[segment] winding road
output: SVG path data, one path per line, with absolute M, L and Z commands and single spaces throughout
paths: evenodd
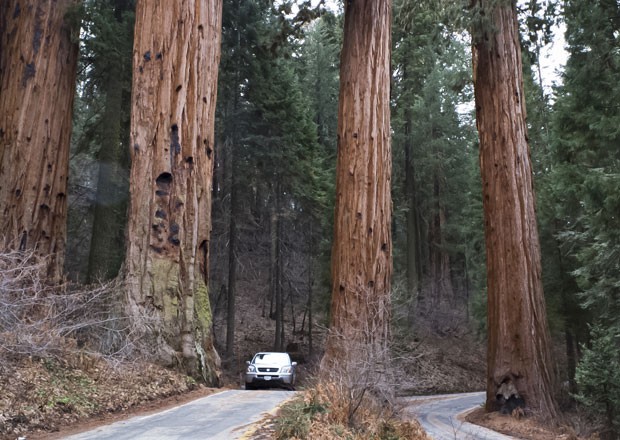
M 68 440 L 184 440 L 200 439 L 221 440 L 248 439 L 253 425 L 284 402 L 293 396 L 295 392 L 274 390 L 253 391 L 237 390 L 229 390 L 192 401 L 186 404 L 154 414 L 135 417 L 64 438 Z M 417 418 L 429 436 L 435 440 L 514 440 L 514 438 L 459 420 L 458 415 L 483 404 L 485 397 L 484 393 L 461 394 L 405 398 L 406 415 Z
M 514 438 L 458 419 L 458 415 L 482 405 L 485 399 L 485 392 L 474 393 L 406 398 L 407 408 L 407 414 L 416 417 L 424 429 L 434 440 L 516 440 Z
M 69 440 L 185 440 L 196 439 L 227 440 L 242 439 L 245 432 L 249 430 L 252 424 L 261 420 L 263 416 L 294 395 L 294 392 L 269 390 L 261 391 L 229 390 L 198 399 L 189 403 L 151 415 L 136 417 L 65 438 Z

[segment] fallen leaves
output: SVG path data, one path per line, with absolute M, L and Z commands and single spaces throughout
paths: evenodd
M 186 392 L 196 387 L 196 383 L 185 376 L 173 371 L 150 364 L 125 364 L 112 369 L 102 361 L 98 361 L 96 366 L 86 371 L 75 368 L 59 360 L 26 358 L 19 360 L 7 361 L 0 363 L 0 439 L 13 439 L 28 432 L 45 431 L 57 431 L 60 427 L 78 422 L 99 414 L 124 411 L 147 402 Z

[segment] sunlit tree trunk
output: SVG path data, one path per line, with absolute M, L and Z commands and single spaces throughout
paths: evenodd
M 221 33 L 221 0 L 172 2 L 152 0 L 141 0 L 137 3 L 133 61 L 131 141 L 132 166 L 130 177 L 130 201 L 125 279 L 128 293 L 128 310 L 136 327 L 142 330 L 161 363 L 176 366 L 194 375 L 200 374 L 209 383 L 217 382 L 219 358 L 213 346 L 212 317 L 207 288 L 213 158 L 214 116 Z
M 513 399 L 513 403 L 523 403 L 537 415 L 551 418 L 557 417 L 556 403 L 553 396 L 554 370 L 550 355 L 549 338 L 541 276 L 540 249 L 537 227 L 530 155 L 527 133 L 520 48 L 515 6 L 509 2 L 499 2 L 493 9 L 487 5 L 495 2 L 477 1 L 477 7 L 487 8 L 485 16 L 490 17 L 493 24 L 487 29 L 476 30 L 473 46 L 473 61 L 476 113 L 480 142 L 480 162 L 482 178 L 488 278 L 488 345 L 487 410 L 497 410 L 506 399 Z
M 78 48 L 71 28 L 64 18 L 70 7 L 77 3 L 73 0 L 41 1 L 3 0 L 0 9 L 0 232 L 2 249 L 34 250 L 37 255 L 48 257 L 46 274 L 50 280 L 59 280 L 62 275 L 66 239 L 68 162 L 71 131 L 72 112 L 76 75 Z
M 392 266 L 391 212 L 390 84 L 391 4 L 390 0 L 359 0 L 345 3 L 345 19 L 344 40 L 341 56 L 335 225 L 332 253 L 332 294 L 330 328 L 321 367 L 324 377 L 331 372 L 358 374 L 360 368 L 381 369 L 386 356 L 389 336 L 390 298 Z

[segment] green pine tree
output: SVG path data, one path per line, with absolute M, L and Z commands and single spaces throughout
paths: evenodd
M 81 67 L 77 95 L 74 144 L 74 153 L 71 168 L 72 197 L 77 197 L 85 182 L 92 193 L 89 197 L 90 209 L 85 212 L 83 203 L 71 204 L 69 226 L 75 252 L 70 254 L 67 264 L 79 267 L 83 278 L 88 282 L 110 279 L 116 276 L 124 257 L 124 245 L 128 190 L 129 150 L 128 146 L 131 86 L 131 66 L 134 14 L 134 0 L 92 0 L 83 3 L 80 13 L 83 30 L 80 63 Z M 84 228 L 91 221 L 84 221 L 92 215 L 92 227 L 86 239 Z M 85 173 L 94 172 L 96 176 L 85 178 Z
M 478 172 L 471 158 L 477 156 L 473 143 L 475 132 L 471 118 L 460 107 L 471 98 L 469 50 L 458 30 L 449 20 L 450 8 L 441 4 L 426 2 L 417 3 L 397 2 L 395 9 L 394 51 L 393 56 L 395 67 L 393 125 L 395 225 L 395 264 L 406 272 L 407 298 L 412 310 L 418 306 L 428 311 L 427 316 L 446 310 L 462 309 L 468 303 L 473 273 L 472 247 L 466 244 L 469 231 L 464 226 L 474 219 L 466 217 L 466 211 L 479 194 L 479 182 L 470 177 Z
M 620 55 L 618 51 L 620 24 L 620 6 L 615 2 L 600 0 L 589 2 L 578 0 L 566 0 L 564 6 L 569 57 L 553 109 L 551 132 L 552 144 L 550 170 L 546 179 L 545 208 L 550 212 L 548 224 L 554 226 L 554 237 L 559 243 L 557 256 L 561 279 L 557 286 L 564 297 L 564 314 L 573 336 L 579 341 L 587 338 L 586 325 L 595 316 L 599 326 L 592 334 L 592 346 L 581 360 L 576 377 L 582 402 L 602 397 L 585 384 L 592 381 L 583 375 L 597 356 L 607 356 L 604 340 L 620 323 L 620 223 L 618 216 L 620 201 L 618 190 L 620 186 L 620 88 L 617 81 L 620 71 Z M 578 303 L 586 312 L 577 307 Z
M 591 346 L 582 346 L 583 354 L 576 373 L 576 381 L 579 387 L 579 392 L 574 396 L 578 401 L 595 412 L 603 415 L 608 431 L 604 438 L 616 438 L 620 431 L 620 332 L 617 327 L 594 325 L 591 329 Z
M 620 71 L 620 55 L 617 50 L 620 27 L 620 6 L 615 2 L 602 1 L 588 2 L 574 0 L 566 2 L 565 10 L 569 51 L 563 86 L 559 89 L 553 119 L 556 165 L 554 172 L 554 196 L 561 237 L 567 251 L 576 256 L 578 265 L 572 272 L 582 292 L 583 305 L 611 323 L 617 322 L 620 310 L 619 294 L 620 284 L 620 221 L 617 214 L 620 210 L 620 197 L 617 190 L 620 185 L 620 106 L 620 87 L 617 81 Z

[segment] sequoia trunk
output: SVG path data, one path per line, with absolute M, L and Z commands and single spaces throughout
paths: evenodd
M 132 165 L 130 179 L 130 203 L 126 265 L 126 286 L 128 293 L 128 310 L 136 327 L 142 330 L 162 364 L 178 366 L 193 375 L 201 374 L 207 383 L 217 383 L 219 359 L 213 345 L 212 318 L 207 289 L 209 236 L 211 227 L 211 191 L 213 168 L 213 131 L 221 32 L 221 0 L 173 2 L 152 0 L 142 0 L 137 3 L 133 63 L 131 141 Z
M 549 338 L 541 276 L 540 250 L 537 228 L 530 156 L 527 134 L 520 47 L 515 8 L 508 2 L 501 2 L 492 10 L 485 11 L 487 16 L 492 17 L 492 24 L 473 42 L 473 61 L 476 113 L 480 142 L 480 164 L 482 177 L 488 280 L 488 345 L 487 410 L 523 405 L 540 415 L 553 418 L 558 414 L 553 396 L 553 369 L 549 349 Z M 488 2 L 478 1 L 480 7 Z
M 330 328 L 321 367 L 323 373 L 347 374 L 347 372 L 372 371 L 375 377 L 377 368 L 381 370 L 386 359 L 389 334 L 391 275 L 392 269 L 391 216 L 390 79 L 391 5 L 390 0 L 358 0 L 345 3 L 345 19 L 344 40 L 341 55 L 340 88 L 338 123 L 338 148 L 334 242 L 332 250 L 332 295 Z
M 76 74 L 78 47 L 72 40 L 71 29 L 65 21 L 65 15 L 76 0 L 38 1 L 3 0 L 0 9 L 0 224 L 3 238 L 1 242 L 2 250 L 17 249 L 47 257 L 47 275 L 50 280 L 59 280 L 62 274 L 66 236 L 68 160 L 70 144 L 72 112 Z

